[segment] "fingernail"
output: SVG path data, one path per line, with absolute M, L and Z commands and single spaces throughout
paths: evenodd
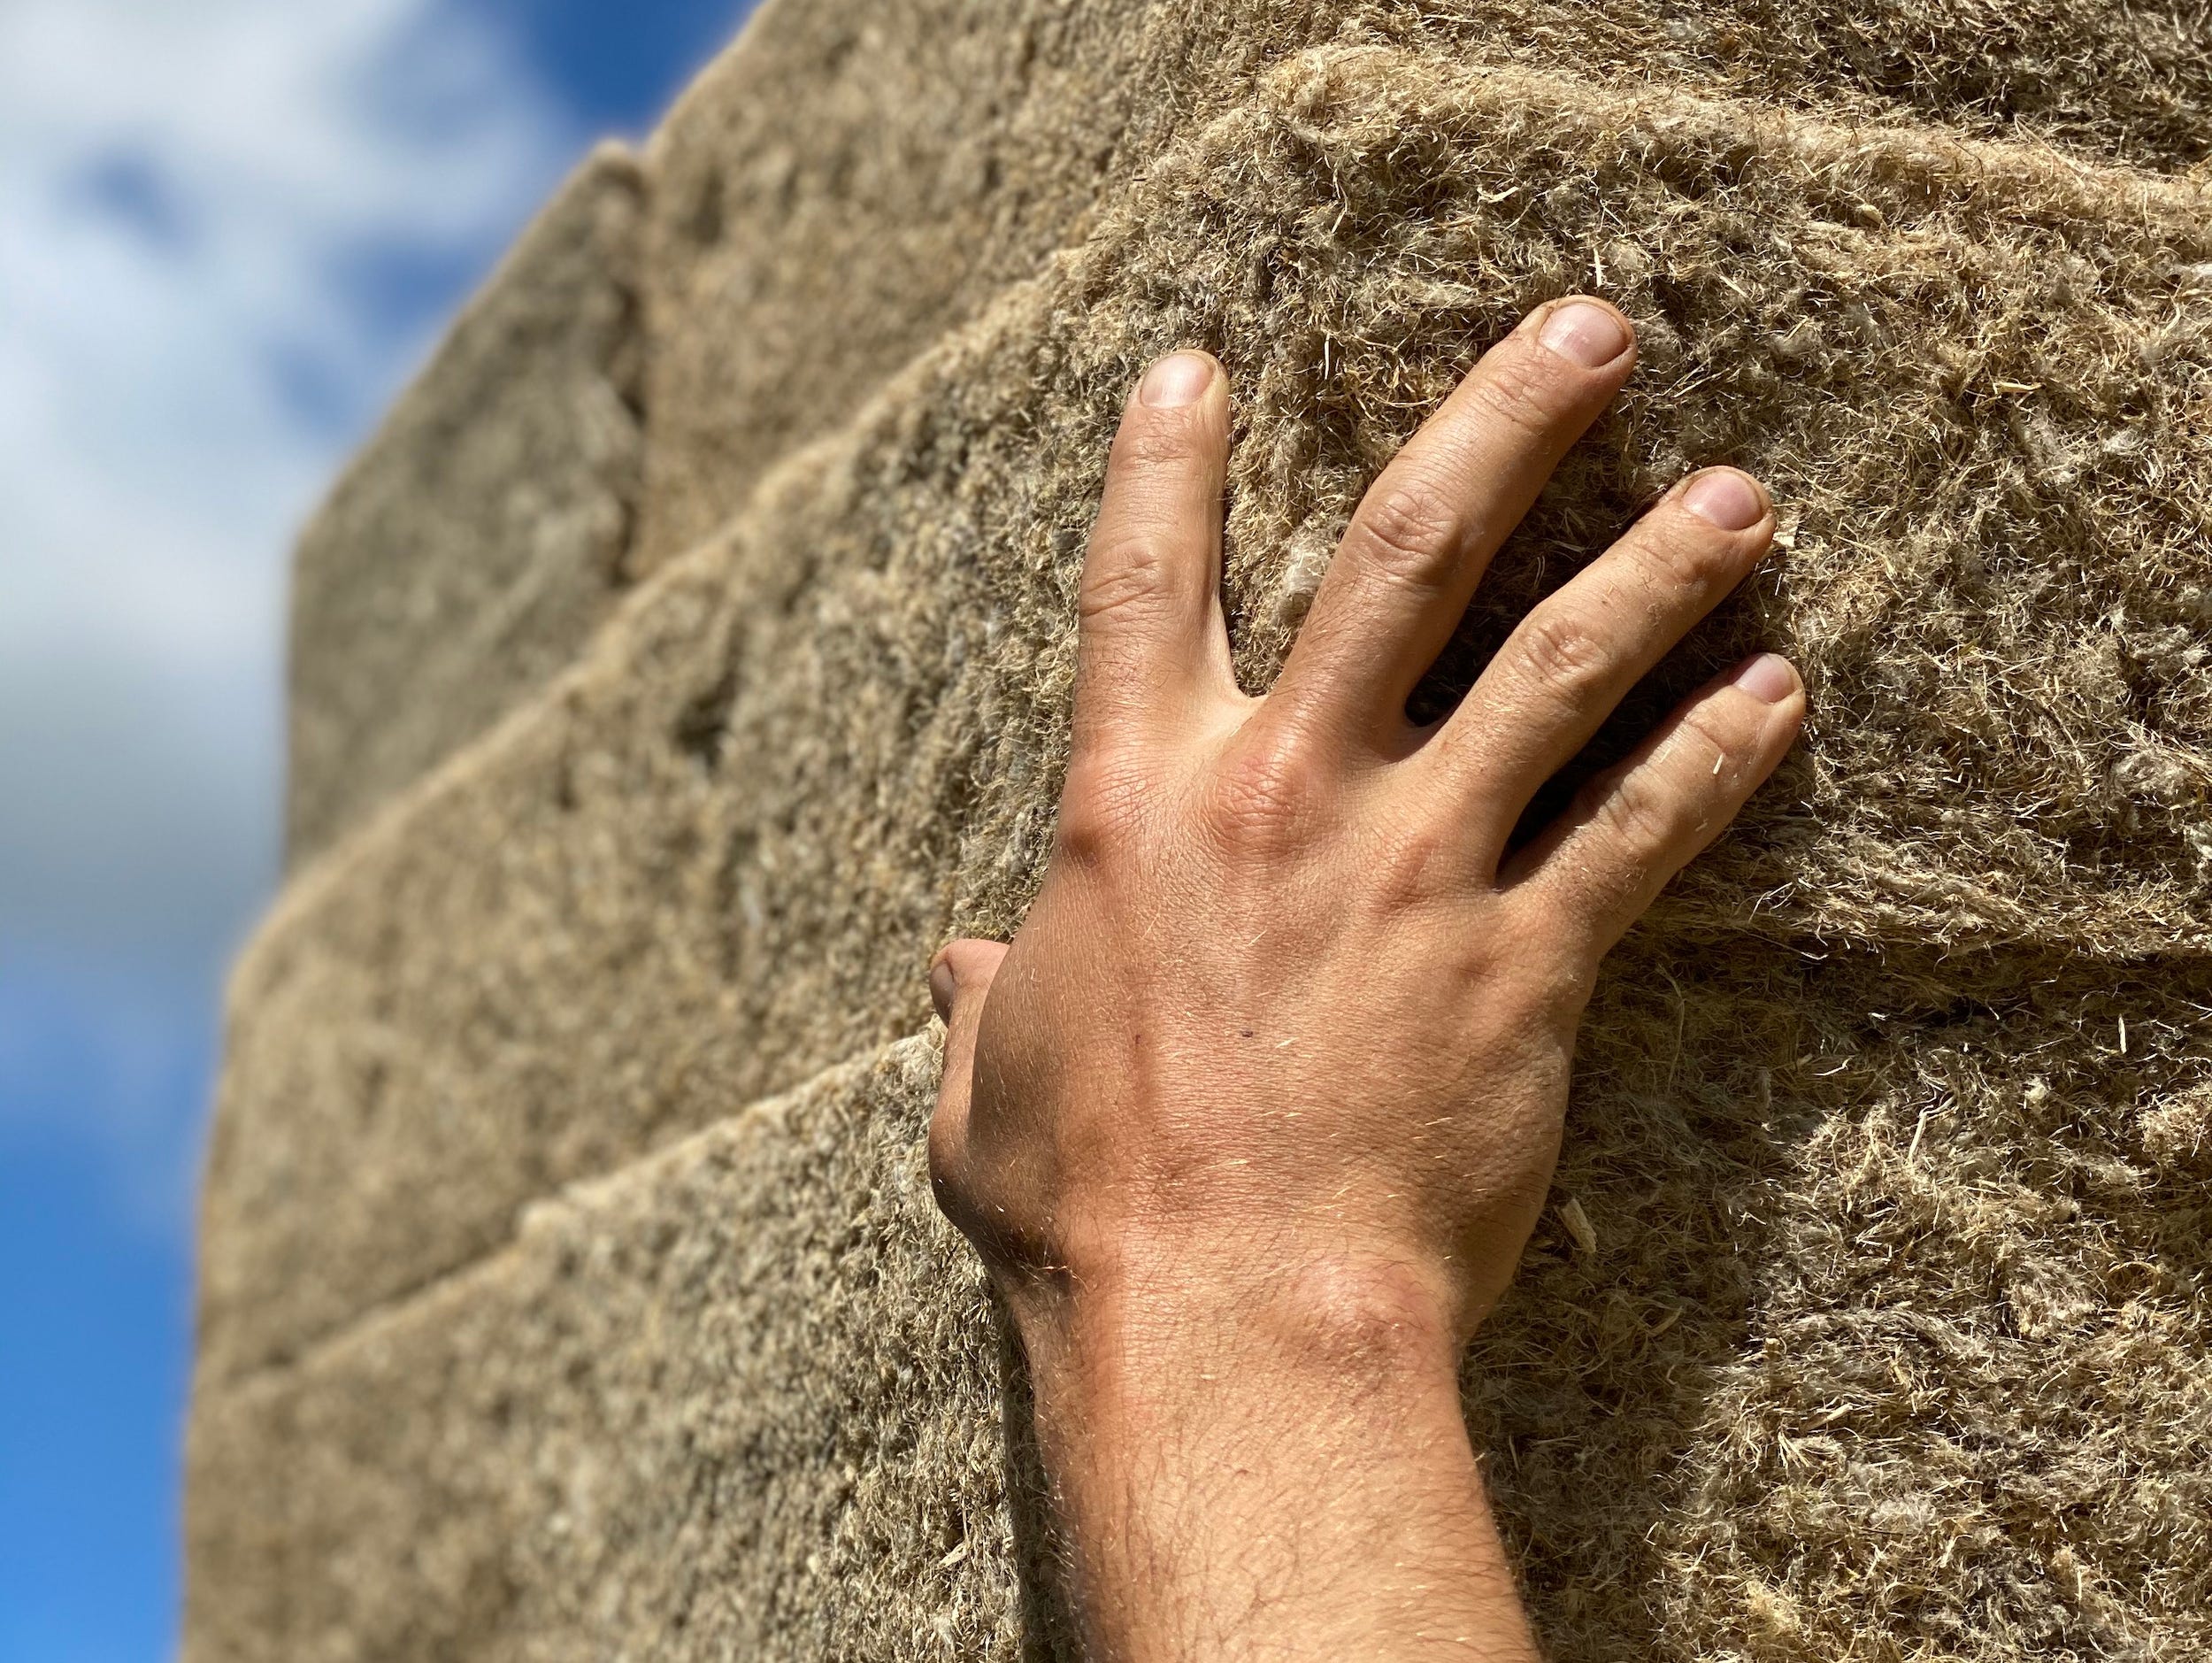
M 1773 653 L 1763 653 L 1753 658 L 1740 669 L 1733 680 L 1733 685 L 1763 702 L 1770 704 L 1781 703 L 1797 691 L 1801 684 L 1796 672 L 1786 658 Z
M 1540 343 L 1585 368 L 1598 368 L 1612 362 L 1630 345 L 1630 335 L 1619 317 L 1607 307 L 1582 300 L 1560 306 L 1547 319 L 1539 335 Z
M 1767 503 L 1762 489 L 1746 476 L 1732 469 L 1716 468 L 1696 476 L 1684 494 L 1683 504 L 1691 512 L 1727 531 L 1744 530 L 1757 523 L 1767 513 Z
M 935 1009 L 940 1019 L 949 1022 L 957 987 L 957 981 L 949 960 L 941 958 L 931 967 L 929 977 L 931 993 Z
M 1204 355 L 1188 351 L 1176 353 L 1154 364 L 1144 377 L 1140 389 L 1140 400 L 1144 405 L 1156 408 L 1180 407 L 1194 403 L 1209 389 L 1214 377 L 1214 364 Z

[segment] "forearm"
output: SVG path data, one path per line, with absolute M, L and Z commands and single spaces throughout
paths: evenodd
M 1041 1444 L 1074 1555 L 1075 1590 L 1092 1656 L 1101 1663 L 1160 1663 L 1256 1658 L 1535 1659 L 1536 1655 L 1459 1412 L 1453 1343 L 1445 1322 L 1398 1280 L 1329 1272 L 1220 1298 L 1220 1290 L 1148 1289 L 1123 1297 L 1079 1296 L 1066 1311 L 1026 1323 Z

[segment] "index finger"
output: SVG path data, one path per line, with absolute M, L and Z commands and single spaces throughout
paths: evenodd
M 1227 379 L 1210 355 L 1184 350 L 1153 364 L 1132 396 L 1110 455 L 1103 496 L 1080 581 L 1076 736 L 1079 746 L 1116 729 L 1155 725 L 1210 693 L 1235 690 L 1218 595 L 1227 443 Z

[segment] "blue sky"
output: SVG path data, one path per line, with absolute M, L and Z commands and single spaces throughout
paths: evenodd
M 173 1650 L 178 1596 L 178 1462 L 189 1351 L 192 1190 L 210 1092 L 222 970 L 276 882 L 284 566 L 290 535 L 472 286 L 595 135 L 641 132 L 741 17 L 739 0 L 0 0 L 0 1663 L 139 1663 Z

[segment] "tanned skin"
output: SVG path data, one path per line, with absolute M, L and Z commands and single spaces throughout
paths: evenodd
M 1634 365 L 1633 329 L 1611 306 L 1576 297 L 1539 310 L 1488 354 L 1373 484 L 1340 544 L 1286 666 L 1264 698 L 1234 683 L 1218 590 L 1230 389 L 1211 358 L 1181 352 L 1151 367 L 1125 409 L 1082 579 L 1073 747 L 1053 856 L 1037 902 L 1011 944 L 955 942 L 932 968 L 949 1039 L 930 1150 L 940 1203 L 983 1253 L 1027 1351 L 1041 1448 L 1075 1556 L 1075 1600 L 1096 1663 L 1235 1659 L 1537 1659 L 1457 1402 L 1457 1361 L 1508 1283 L 1546 1197 L 1562 1133 L 1574 1037 L 1601 959 L 1670 878 L 1714 838 L 1793 743 L 1805 710 L 1799 676 L 1764 654 L 1699 691 L 1529 843 L 1508 842 L 1536 790 L 1581 748 L 1633 683 L 1755 566 L 1774 531 L 1766 491 L 1727 468 L 1695 473 L 1524 620 L 1448 720 L 1415 727 L 1407 698 L 1452 635 L 1491 557 Z

